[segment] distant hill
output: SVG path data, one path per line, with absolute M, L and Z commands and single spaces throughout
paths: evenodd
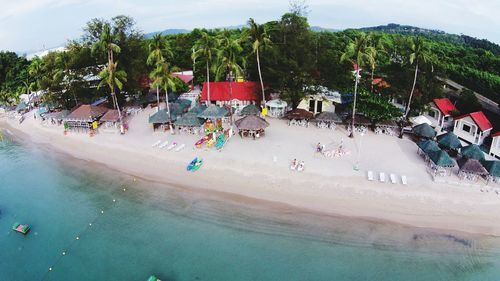
M 368 31 L 372 31 L 388 33 L 394 34 L 413 35 L 420 35 L 432 39 L 446 42 L 455 44 L 459 44 L 470 47 L 475 48 L 481 48 L 490 51 L 496 55 L 500 55 L 500 45 L 496 44 L 485 39 L 480 39 L 465 35 L 450 34 L 440 30 L 430 29 L 421 28 L 407 25 L 402 25 L 391 23 L 390 24 L 378 26 L 361 28 L 357 30 Z
M 189 33 L 190 31 L 191 30 L 183 29 L 165 29 L 167 30 L 152 32 L 148 33 L 144 35 L 146 39 L 147 38 L 152 38 L 154 35 L 158 34 L 167 35 L 172 35 L 185 33 Z

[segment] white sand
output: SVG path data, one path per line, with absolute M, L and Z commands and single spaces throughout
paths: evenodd
M 178 185 L 239 195 L 234 198 L 250 198 L 282 203 L 310 211 L 388 221 L 420 227 L 495 235 L 500 235 L 500 196 L 491 190 L 499 186 L 484 186 L 485 182 L 452 184 L 433 182 L 421 157 L 417 155 L 417 147 L 412 141 L 383 135 L 376 135 L 370 132 L 366 136 L 350 139 L 343 128 L 335 131 L 314 128 L 289 127 L 284 120 L 268 119 L 271 124 L 263 138 L 256 140 L 242 139 L 236 134 L 221 152 L 211 149 L 196 149 L 193 144 L 201 137 L 190 135 L 174 135 L 162 132 L 154 132 L 146 122 L 152 109 L 148 109 L 131 119 L 129 134 L 123 135 L 102 133 L 92 137 L 82 133 L 71 133 L 65 136 L 62 127 L 46 127 L 41 125 L 39 119 L 33 121 L 33 114 L 26 114 L 27 118 L 21 125 L 14 119 L 0 118 L 0 127 L 6 127 L 15 133 L 27 135 L 33 143 L 50 144 L 54 148 L 78 158 L 104 164 L 110 167 L 143 178 Z M 339 143 L 342 139 L 346 148 L 351 151 L 350 155 L 337 158 L 328 158 L 314 153 L 316 143 Z M 187 144 L 181 152 L 150 147 L 159 140 Z M 201 156 L 205 161 L 201 169 L 195 173 L 186 172 L 186 165 L 196 156 Z M 290 171 L 289 166 L 293 158 L 305 161 L 306 169 L 301 173 Z M 379 172 L 386 172 L 386 183 L 366 180 L 366 170 L 372 170 L 377 181 Z M 398 184 L 392 184 L 388 178 L 391 173 L 397 174 Z M 402 185 L 399 175 L 407 175 L 409 185 Z M 358 158 L 358 149 L 360 149 L 359 171 L 352 169 Z M 449 177 L 446 181 L 459 183 L 456 177 Z M 491 191 L 481 193 L 480 189 Z

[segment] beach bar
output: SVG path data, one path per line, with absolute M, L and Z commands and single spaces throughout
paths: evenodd
M 108 111 L 108 109 L 100 106 L 85 105 L 81 105 L 67 116 L 63 119 L 64 123 L 65 132 L 69 131 L 84 132 L 92 132 L 98 128 L 100 118 Z

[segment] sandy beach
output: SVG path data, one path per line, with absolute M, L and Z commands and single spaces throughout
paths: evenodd
M 236 200 L 264 200 L 284 208 L 288 206 L 326 214 L 347 216 L 372 220 L 380 220 L 419 227 L 500 236 L 500 217 L 497 212 L 500 207 L 500 196 L 494 192 L 498 185 L 485 186 L 485 182 L 470 183 L 459 182 L 457 176 L 436 183 L 427 172 L 425 162 L 417 153 L 417 147 L 411 140 L 371 133 L 354 139 L 347 138 L 347 133 L 342 127 L 334 131 L 313 127 L 289 127 L 286 121 L 268 118 L 271 125 L 266 132 L 266 136 L 255 141 L 250 138 L 241 139 L 238 135 L 233 136 L 222 151 L 195 148 L 194 144 L 200 136 L 173 134 L 153 131 L 146 121 L 153 110 L 148 108 L 133 117 L 129 122 L 130 130 L 126 135 L 100 133 L 93 137 L 82 133 L 70 133 L 64 136 L 62 126 L 45 126 L 29 112 L 22 124 L 6 117 L 0 118 L 0 127 L 30 143 L 47 145 L 56 150 L 80 159 L 103 164 L 119 171 L 144 179 L 192 188 L 226 193 Z M 315 152 L 315 145 L 320 142 L 330 148 L 336 147 L 341 141 L 350 154 L 341 157 L 329 158 Z M 368 181 L 366 176 L 368 169 L 375 173 L 384 172 L 387 176 L 392 173 L 398 176 L 398 183 Z M 186 144 L 185 148 L 178 152 L 152 147 L 159 140 Z M 196 155 L 205 159 L 202 168 L 195 173 L 186 172 L 186 166 Z M 306 169 L 302 172 L 291 171 L 288 166 L 294 158 L 305 161 Z M 408 185 L 401 184 L 400 175 L 407 175 Z M 358 170 L 352 169 L 359 160 Z

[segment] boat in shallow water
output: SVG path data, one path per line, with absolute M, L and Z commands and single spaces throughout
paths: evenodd
M 30 226 L 25 224 L 15 223 L 12 228 L 14 230 L 25 235 L 29 232 L 30 228 Z

